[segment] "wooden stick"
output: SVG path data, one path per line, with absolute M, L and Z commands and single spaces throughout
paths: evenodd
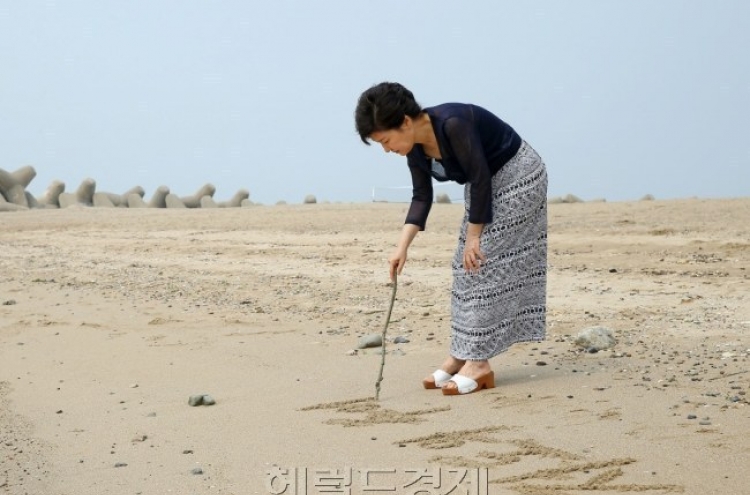
M 389 308 L 386 317 L 381 339 L 382 340 L 381 347 L 381 360 L 378 378 L 375 385 L 376 389 L 375 400 L 379 400 L 380 386 L 381 382 L 383 379 L 383 374 L 385 362 L 386 348 L 386 336 L 395 299 L 397 287 L 397 276 L 394 274 L 392 291 Z

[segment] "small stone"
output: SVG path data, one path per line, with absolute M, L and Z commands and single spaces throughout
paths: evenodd
M 202 401 L 203 405 L 208 406 L 210 406 L 216 404 L 216 402 L 214 398 L 210 395 L 205 394 L 207 395 L 203 395 Z
M 186 449 L 182 451 L 182 454 L 193 454 L 193 450 L 191 449 Z
M 119 463 L 115 463 L 114 466 L 116 468 L 126 467 L 129 464 L 122 462 L 117 462 Z
M 697 416 L 693 414 L 689 414 L 687 417 L 688 420 L 692 420 L 697 419 Z
M 197 468 L 193 468 L 191 471 L 191 474 L 196 475 L 202 475 L 203 473 L 203 472 L 202 468 L 198 467 Z
M 545 366 L 548 364 L 544 361 L 537 361 L 536 364 L 538 366 Z
M 711 424 L 711 422 L 707 420 L 701 420 L 700 422 L 699 420 L 699 425 L 706 426 L 712 425 Z
M 352 349 L 348 351 L 347 352 L 346 354 L 350 356 L 354 356 L 358 355 L 358 350 L 356 349 Z
M 152 412 L 148 414 L 147 417 L 155 417 L 157 416 L 156 412 Z
M 8 306 L 17 304 L 15 300 L 11 299 L 9 300 L 7 300 L 2 303 L 3 305 Z
M 139 385 L 136 383 L 134 383 L 130 385 L 130 388 L 138 388 Z
M 617 342 L 611 330 L 604 327 L 591 327 L 580 332 L 575 338 L 574 343 L 588 352 L 595 352 L 611 348 L 615 346 Z
M 190 396 L 188 404 L 192 407 L 198 406 L 202 404 L 203 402 L 204 395 L 194 395 Z
M 368 334 L 360 337 L 358 344 L 358 348 L 362 349 L 382 346 L 382 336 L 379 334 Z
M 409 343 L 410 341 L 409 339 L 404 336 L 398 336 L 394 338 L 393 342 L 396 344 L 400 344 Z

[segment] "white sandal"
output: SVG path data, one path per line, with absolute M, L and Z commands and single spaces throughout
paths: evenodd
M 456 387 L 443 388 L 442 391 L 444 395 L 462 395 L 472 393 L 480 390 L 484 388 L 494 388 L 494 372 L 490 371 L 475 380 L 463 375 L 459 374 L 454 375 L 449 381 L 454 382 Z
M 423 380 L 423 385 L 425 389 L 440 389 L 452 379 L 454 376 L 446 372 L 441 369 L 438 369 L 432 373 L 433 380 L 431 381 L 428 379 Z

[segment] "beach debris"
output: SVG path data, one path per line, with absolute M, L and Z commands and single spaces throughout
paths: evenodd
M 438 193 L 435 198 L 435 202 L 439 204 L 451 204 L 450 196 L 446 193 Z
M 363 349 L 376 347 L 380 347 L 383 343 L 383 339 L 381 334 L 368 334 L 361 337 L 358 342 L 358 349 Z
M 199 394 L 195 395 L 190 395 L 188 403 L 191 407 L 201 406 L 200 405 L 210 406 L 216 404 L 215 399 L 211 395 L 205 394 Z
M 588 352 L 593 353 L 614 347 L 617 343 L 617 342 L 612 331 L 606 327 L 596 326 L 585 329 L 578 334 L 573 342 L 578 346 Z
M 563 202 L 566 203 L 581 203 L 584 201 L 583 200 L 575 195 L 571 194 L 568 194 L 563 197 Z
M 551 197 L 547 199 L 548 204 L 561 204 L 582 203 L 583 201 L 582 199 L 572 194 L 568 194 L 564 196 L 559 196 Z

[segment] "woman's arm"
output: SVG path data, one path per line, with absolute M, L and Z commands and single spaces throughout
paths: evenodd
M 398 244 L 395 250 L 389 260 L 389 272 L 391 280 L 394 280 L 396 274 L 400 275 L 407 260 L 407 251 L 420 229 L 418 225 L 406 223 L 404 224 Z

